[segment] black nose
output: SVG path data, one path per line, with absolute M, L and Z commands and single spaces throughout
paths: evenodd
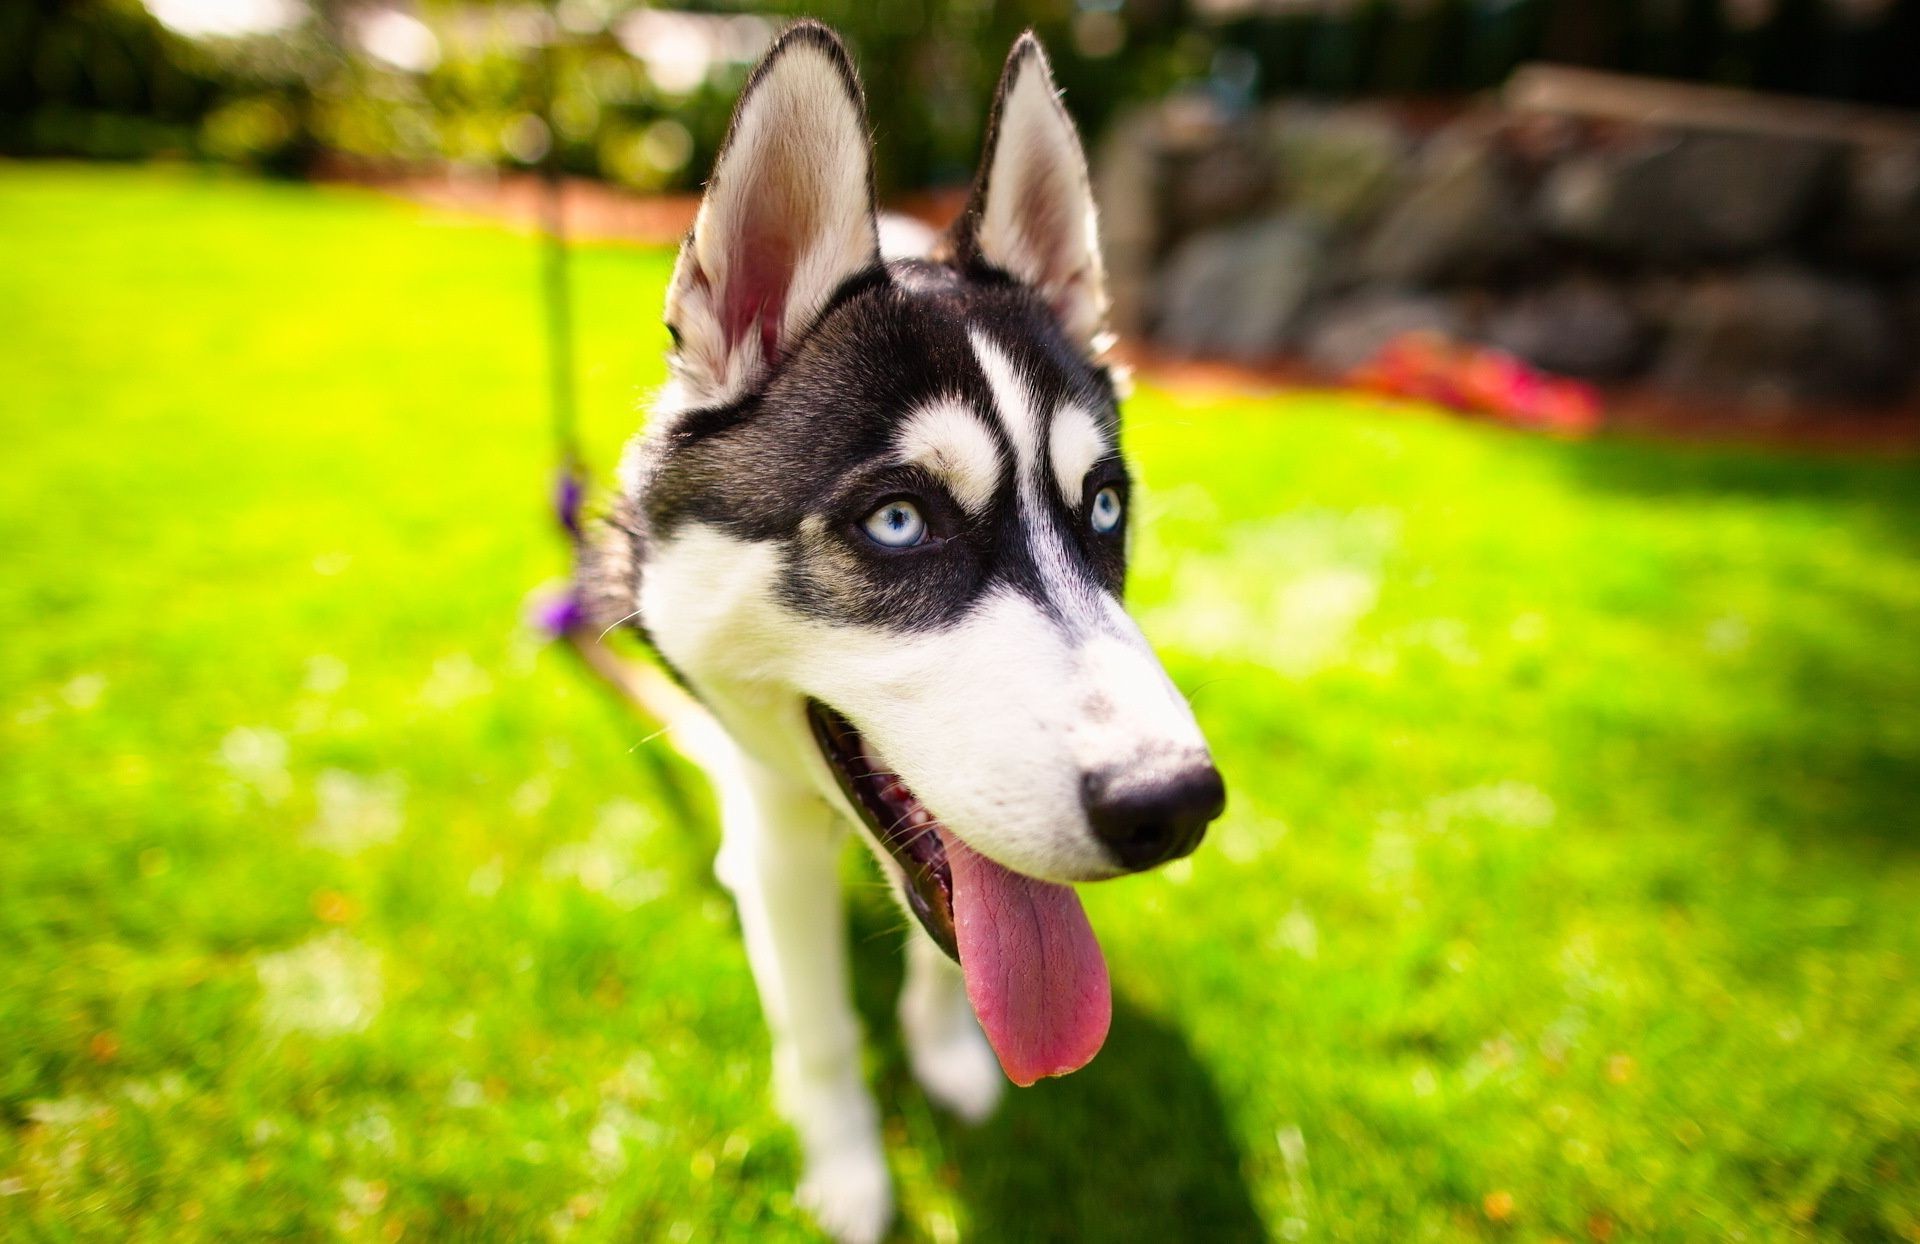
M 1224 781 L 1213 765 L 1203 759 L 1163 768 L 1131 766 L 1090 774 L 1083 781 L 1083 800 L 1094 833 L 1123 867 L 1137 872 L 1186 855 L 1199 845 L 1207 825 L 1222 813 L 1225 803 Z

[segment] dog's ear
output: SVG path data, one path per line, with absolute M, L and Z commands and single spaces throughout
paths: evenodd
M 738 399 L 786 354 L 844 281 L 880 262 L 871 172 L 871 146 L 862 91 L 847 51 L 837 36 L 822 24 L 802 21 L 779 36 L 750 78 L 738 102 L 691 233 L 683 245 L 668 293 L 666 322 L 675 339 L 674 370 L 691 404 L 710 405 Z
M 1075 126 L 1059 100 L 1048 60 L 1038 40 L 1029 31 L 1015 42 L 1003 69 L 989 121 L 983 158 L 966 208 L 946 239 L 945 257 L 964 266 L 985 262 L 1038 290 L 1069 336 L 1090 357 L 1104 348 L 1108 301 L 1087 163 Z

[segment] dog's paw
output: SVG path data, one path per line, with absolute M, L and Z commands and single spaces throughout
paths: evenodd
M 915 1031 L 911 1024 L 906 1034 L 912 1068 L 916 1078 L 931 1099 L 968 1123 L 980 1124 L 993 1114 L 1005 1092 L 1006 1079 L 988 1042 L 970 1014 L 964 1013 L 933 1031 Z
M 870 1244 L 881 1239 L 892 1219 L 892 1192 L 883 1152 L 876 1106 L 850 1058 L 824 1074 L 809 1075 L 795 1048 L 786 1045 L 775 1050 L 777 1096 L 783 1112 L 798 1132 L 806 1166 L 795 1199 L 839 1244 Z
M 893 1219 L 893 1206 L 890 1179 L 883 1157 L 878 1150 L 861 1147 L 822 1155 L 811 1162 L 796 1194 L 796 1201 L 837 1244 L 878 1244 Z

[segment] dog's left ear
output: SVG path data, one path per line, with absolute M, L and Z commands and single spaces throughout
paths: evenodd
M 1016 40 L 1004 67 L 992 109 L 982 161 L 966 208 L 946 239 L 945 257 L 964 266 L 984 262 L 1035 288 L 1051 308 L 1070 339 L 1091 358 L 1105 347 L 1108 301 L 1087 163 L 1076 129 L 1060 101 L 1044 49 L 1030 31 Z
M 871 151 L 863 94 L 846 49 L 831 29 L 803 20 L 788 28 L 769 50 L 743 90 L 692 230 L 683 247 L 669 288 L 665 318 L 675 338 L 673 370 L 694 404 L 721 404 L 738 399 L 786 356 L 843 283 L 880 262 L 872 186 Z

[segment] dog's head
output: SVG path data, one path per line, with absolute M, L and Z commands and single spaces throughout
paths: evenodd
M 864 97 L 843 46 L 825 27 L 803 23 L 784 33 L 749 80 L 668 293 L 674 379 L 622 472 L 634 528 L 635 600 L 651 641 L 750 752 L 776 768 L 803 773 L 865 823 L 910 908 L 969 975 L 1044 976 L 1039 992 L 974 991 L 975 1004 L 1016 1080 L 1067 1068 L 1088 1036 L 1054 1036 L 1012 1059 L 1002 1036 L 1022 1008 L 1062 1008 L 1045 991 L 1094 991 L 1084 917 L 1065 885 L 1147 868 L 1190 852 L 1224 803 L 1224 790 L 1190 710 L 1121 606 L 1131 503 L 1113 378 L 1101 361 L 1106 299 L 1086 162 L 1038 42 L 1016 42 L 998 87 L 979 175 L 964 213 L 927 260 L 884 260 L 880 252 Z

